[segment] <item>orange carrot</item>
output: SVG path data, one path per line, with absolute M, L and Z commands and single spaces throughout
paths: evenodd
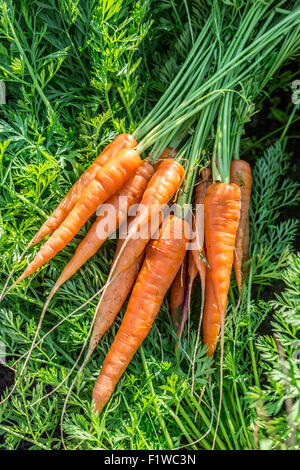
M 207 356 L 209 357 L 213 355 L 215 351 L 219 337 L 221 321 L 220 316 L 219 310 L 217 304 L 214 293 L 212 280 L 211 275 L 211 270 L 207 269 L 206 277 L 205 294 L 205 300 L 203 318 L 202 327 L 203 325 L 203 341 L 207 348 Z
M 152 177 L 144 193 L 137 213 L 133 221 L 129 227 L 127 240 L 134 238 L 144 240 L 144 244 L 137 244 L 136 247 L 139 247 L 139 252 L 132 252 L 132 255 L 127 258 L 124 270 L 134 262 L 144 249 L 147 243 L 158 228 L 161 220 L 161 211 L 164 207 L 171 199 L 178 189 L 183 179 L 185 172 L 184 167 L 177 161 L 169 158 L 162 161 L 159 165 L 156 171 Z M 150 229 L 146 230 L 148 226 Z
M 248 218 L 244 239 L 243 248 L 243 254 L 242 265 L 244 279 L 245 277 L 246 279 L 249 273 L 249 264 L 245 264 L 249 261 L 249 216 Z
M 100 413 L 112 394 L 120 378 L 126 369 L 133 356 L 148 334 L 157 315 L 165 295 L 173 280 L 184 258 L 189 236 L 189 228 L 187 223 L 177 216 L 171 215 L 165 219 L 158 239 L 152 241 L 146 251 L 146 257 L 132 292 L 124 318 L 105 360 L 93 391 L 93 398 L 96 412 Z
M 170 292 L 170 307 L 171 317 L 175 327 L 177 331 L 180 324 L 180 319 L 182 311 L 182 308 L 184 300 L 186 279 L 186 258 L 185 258 L 176 275 L 171 287 Z
M 247 237 L 247 230 L 249 231 L 249 210 L 251 190 L 252 180 L 250 164 L 243 160 L 234 160 L 231 162 L 230 173 L 230 181 L 236 184 L 240 187 L 241 195 L 241 212 L 239 224 L 236 236 L 234 263 L 234 268 L 236 280 L 239 292 L 241 292 L 242 284 L 242 264 L 247 261 L 249 250 L 249 232 Z
M 124 184 L 135 172 L 142 162 L 137 152 L 132 149 L 124 149 L 116 156 L 111 159 L 101 168 L 97 172 L 94 179 L 86 188 L 79 198 L 79 200 L 63 222 L 39 251 L 33 260 L 15 283 L 19 282 L 34 272 L 55 256 L 59 251 L 63 249 L 78 232 L 91 215 L 95 212 L 97 208 L 119 190 L 121 189 Z
M 206 270 L 206 266 L 202 258 L 204 255 L 203 245 L 204 241 L 204 226 L 203 213 L 199 213 L 199 209 L 196 213 L 196 222 L 194 226 L 197 231 L 196 235 L 197 237 L 197 249 L 193 249 L 192 252 L 193 259 L 200 275 L 202 292 L 202 303 L 203 305 L 205 294 Z M 204 200 L 206 195 L 207 189 L 212 183 L 211 179 L 211 170 L 208 168 L 204 168 L 201 173 L 202 178 L 200 182 L 197 184 L 195 192 L 195 203 L 196 207 L 204 204 Z
M 193 287 L 195 280 L 198 274 L 198 269 L 193 257 L 192 253 L 189 253 L 188 260 L 188 274 L 189 282 L 191 286 L 191 288 Z
M 212 281 L 213 290 L 220 315 L 221 329 L 224 324 L 224 319 L 230 282 L 231 269 L 233 264 L 235 240 L 239 222 L 241 202 L 240 189 L 236 184 L 217 183 L 209 186 L 204 201 L 205 231 L 205 239 L 207 259 L 210 267 L 210 274 Z M 208 303 L 207 298 L 205 303 Z
M 94 350 L 99 341 L 107 330 L 110 328 L 115 318 L 120 311 L 133 285 L 144 258 L 144 253 L 142 253 L 133 264 L 124 271 L 119 273 L 116 269 L 114 280 L 109 284 L 100 301 L 97 308 L 95 321 L 92 334 L 89 345 L 88 354 L 90 356 Z M 114 260 L 115 260 L 124 242 L 124 239 L 120 238 L 118 242 Z M 126 258 L 126 250 L 129 246 L 128 244 L 122 256 Z
M 41 227 L 29 243 L 28 247 L 37 244 L 59 227 L 68 214 L 73 208 L 84 190 L 95 177 L 98 170 L 106 163 L 123 149 L 129 148 L 133 148 L 138 144 L 132 135 L 126 134 L 120 134 L 105 148 L 90 167 L 86 170 L 72 187 L 57 207 Z
M 58 289 L 91 257 L 95 254 L 108 237 L 126 220 L 129 208 L 140 201 L 145 190 L 148 182 L 154 170 L 153 166 L 145 160 L 133 175 L 128 181 L 121 190 L 116 193 L 109 199 L 105 205 L 100 206 L 99 214 L 96 220 L 85 237 L 78 246 L 73 257 L 65 267 L 51 291 L 47 301 L 47 305 L 50 300 Z

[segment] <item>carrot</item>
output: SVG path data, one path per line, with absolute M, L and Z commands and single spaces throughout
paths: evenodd
M 97 306 L 96 315 L 93 331 L 89 344 L 88 352 L 84 361 L 86 364 L 99 341 L 105 332 L 111 325 L 122 306 L 132 286 L 141 264 L 144 258 L 144 250 L 149 240 L 148 236 L 145 238 L 141 237 L 128 240 L 123 238 L 119 241 L 113 262 L 110 275 L 106 286 Z M 151 232 L 151 224 L 149 221 L 147 234 Z M 125 242 L 126 244 L 120 258 L 119 256 Z M 133 260 L 133 263 L 128 263 L 128 259 Z M 109 303 L 112 303 L 111 308 Z M 106 313 L 110 310 L 109 314 Z
M 171 317 L 175 327 L 177 331 L 180 324 L 180 319 L 182 311 L 182 308 L 184 300 L 186 279 L 186 258 L 185 258 L 176 275 L 171 287 L 170 292 L 170 307 Z
M 168 203 L 171 198 L 178 189 L 184 177 L 185 171 L 182 165 L 176 160 L 168 158 L 164 160 L 159 164 L 158 168 L 150 181 L 141 201 L 140 207 L 134 220 L 129 230 L 129 234 L 134 234 L 141 228 Z
M 39 251 L 33 260 L 15 283 L 16 284 L 34 272 L 55 256 L 59 251 L 63 249 L 76 234 L 92 214 L 96 211 L 97 207 L 122 188 L 124 184 L 135 172 L 142 162 L 137 152 L 132 149 L 125 149 L 120 151 L 118 155 L 109 160 L 103 167 L 98 170 L 93 181 L 89 184 L 79 198 L 79 200 L 63 222 Z
M 203 326 L 203 341 L 207 348 L 207 356 L 210 357 L 214 354 L 217 344 L 219 336 L 221 322 L 220 315 L 216 300 L 214 293 L 212 279 L 211 274 L 211 270 L 207 268 L 206 276 L 205 295 L 205 299 L 202 328 Z
M 246 279 L 249 273 L 249 264 L 245 264 L 249 261 L 249 236 L 249 216 L 248 219 L 244 238 L 243 247 L 243 252 L 242 265 L 244 279 L 245 277 Z
M 144 258 L 144 253 L 142 253 L 133 264 L 124 271 L 118 274 L 118 270 L 116 269 L 114 280 L 109 284 L 100 301 L 97 307 L 95 321 L 92 334 L 89 345 L 88 354 L 90 356 L 94 350 L 99 341 L 107 330 L 110 328 L 115 318 L 120 311 L 132 287 Z M 115 260 L 124 242 L 124 239 L 120 238 L 118 242 L 114 260 Z M 122 256 L 126 258 L 126 250 L 129 246 L 128 244 Z
M 206 290 L 206 295 L 210 294 L 209 288 L 212 287 L 219 313 L 219 327 L 224 328 L 224 319 L 230 282 L 231 269 L 233 264 L 235 240 L 239 222 L 241 202 L 240 189 L 236 184 L 218 183 L 209 186 L 204 200 L 205 234 L 206 253 L 208 262 L 210 267 L 209 274 L 211 278 L 211 282 Z M 206 321 L 214 325 L 214 333 L 206 333 L 210 339 L 210 344 L 214 344 L 212 337 L 215 333 L 217 329 L 217 325 L 208 319 L 214 310 L 213 304 L 207 296 L 205 300 Z
M 80 177 L 72 187 L 57 207 L 41 227 L 29 243 L 28 248 L 38 243 L 55 230 L 56 230 L 73 208 L 84 190 L 95 177 L 98 170 L 108 161 L 119 153 L 122 149 L 133 148 L 137 145 L 135 138 L 129 134 L 120 134 L 104 149 L 94 162 Z
M 231 162 L 230 173 L 230 181 L 236 184 L 240 187 L 241 195 L 241 212 L 239 224 L 236 236 L 234 262 L 234 268 L 236 280 L 239 292 L 241 292 L 242 284 L 242 264 L 248 259 L 249 249 L 249 210 L 251 190 L 252 180 L 250 164 L 243 160 L 234 160 Z M 248 235 L 246 234 L 248 229 Z
M 119 254 L 119 258 L 130 239 L 141 239 L 140 243 L 132 244 L 132 250 L 129 252 L 126 261 L 123 257 L 123 271 L 133 264 L 144 249 L 150 239 L 157 230 L 160 224 L 162 210 L 179 188 L 185 173 L 183 166 L 177 160 L 167 158 L 161 162 L 151 179 L 144 193 L 136 216 L 129 227 L 127 238 Z M 114 275 L 114 266 L 113 264 L 110 276 Z M 115 262 L 119 261 L 117 256 Z
M 140 201 L 150 178 L 154 171 L 153 166 L 145 160 L 133 175 L 128 181 L 121 190 L 116 193 L 108 200 L 106 204 L 101 206 L 96 220 L 85 237 L 78 246 L 73 257 L 65 267 L 51 291 L 46 303 L 47 305 L 57 290 L 91 257 L 95 254 L 104 242 L 126 219 L 129 208 Z
M 168 158 L 175 158 L 178 152 L 177 150 L 172 148 L 173 147 L 166 147 L 160 156 L 159 159 L 156 163 L 156 168 L 158 167 L 161 162 L 162 161 Z
M 182 315 L 180 324 L 178 324 L 177 333 L 177 337 L 180 339 L 182 335 L 183 331 L 189 311 L 190 307 L 190 301 L 194 282 L 198 273 L 198 270 L 193 257 L 191 251 L 186 255 L 187 261 L 187 272 L 185 278 L 185 286 L 183 294 L 182 307 Z M 176 351 L 177 346 L 176 344 L 175 349 Z
M 133 356 L 148 334 L 157 315 L 165 295 L 173 280 L 185 256 L 189 235 L 189 226 L 184 220 L 174 215 L 169 215 L 164 222 L 158 239 L 152 241 L 146 251 L 146 257 L 132 292 L 124 318 L 105 360 L 93 391 L 93 398 L 96 412 L 100 413 L 112 394 L 118 381 L 126 369 Z
M 198 269 L 193 256 L 190 252 L 188 258 L 188 274 L 189 282 L 192 290 L 195 281 L 198 274 Z

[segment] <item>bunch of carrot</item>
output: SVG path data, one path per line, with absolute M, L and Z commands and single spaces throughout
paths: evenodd
M 220 333 L 224 333 L 224 323 L 232 266 L 234 268 L 238 292 L 241 296 L 249 251 L 249 207 L 251 188 L 251 171 L 247 162 L 240 160 L 238 150 L 244 122 L 243 117 L 248 113 L 249 104 L 281 64 L 280 54 L 284 49 L 284 58 L 295 52 L 293 40 L 299 28 L 300 10 L 288 11 L 279 22 L 273 24 L 267 14 L 272 3 L 254 2 L 246 6 L 233 38 L 224 53 L 219 37 L 226 37 L 231 25 L 219 19 L 227 14 L 216 0 L 205 25 L 194 42 L 190 52 L 179 72 L 159 102 L 132 135 L 120 134 L 103 151 L 75 184 L 29 243 L 27 249 L 49 237 L 25 270 L 12 285 L 10 289 L 35 272 L 50 260 L 69 243 L 93 214 L 97 211 L 96 219 L 56 282 L 46 302 L 31 346 L 22 369 L 22 375 L 34 346 L 50 301 L 59 288 L 95 254 L 109 236 L 119 229 L 121 234 L 109 276 L 96 309 L 91 337 L 84 364 L 88 361 L 99 341 L 112 324 L 130 292 L 130 298 L 119 330 L 105 359 L 93 392 L 95 411 L 100 412 L 111 397 L 118 381 L 149 332 L 170 286 L 171 315 L 180 341 L 189 310 L 192 289 L 198 272 L 201 280 L 202 304 L 200 318 L 203 328 L 203 340 L 209 356 L 214 355 Z M 213 149 L 207 142 L 211 130 L 215 125 L 216 131 Z M 252 76 L 254 67 L 259 76 L 257 87 L 253 93 Z M 187 208 L 195 197 L 195 211 L 190 221 Z M 203 149 L 209 150 L 210 165 L 204 165 Z M 280 55 L 270 66 L 269 56 L 275 51 Z M 150 146 L 151 150 L 145 159 L 140 157 Z M 175 199 L 177 203 L 171 210 L 166 210 Z M 198 171 L 202 166 L 201 179 L 197 182 Z M 237 117 L 232 110 L 241 109 Z M 191 138 L 189 132 L 192 127 L 194 132 Z M 215 60 L 215 49 L 219 54 Z

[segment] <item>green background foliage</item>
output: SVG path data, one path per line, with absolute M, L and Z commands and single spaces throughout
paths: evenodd
M 22 271 L 39 247 L 33 248 L 20 263 L 19 257 L 32 236 L 82 172 L 117 133 L 133 130 L 152 107 L 176 73 L 190 46 L 189 26 L 200 27 L 206 2 L 199 0 L 190 1 L 191 18 L 187 17 L 186 3 L 173 0 L 156 1 L 118 0 L 50 0 L 46 2 L 33 0 L 0 1 L 0 79 L 6 83 L 7 105 L 0 105 L 0 289 L 11 270 Z M 237 292 L 233 279 L 226 325 L 223 404 L 216 444 L 217 449 L 263 449 L 300 448 L 299 378 L 299 353 L 300 346 L 299 285 L 300 266 L 299 257 L 291 254 L 299 223 L 292 217 L 282 220 L 281 213 L 299 202 L 299 184 L 289 177 L 294 168 L 291 156 L 284 151 L 285 141 L 271 146 L 269 135 L 264 139 L 246 135 L 243 144 L 244 153 L 253 161 L 254 184 L 251 211 L 251 264 L 248 291 L 244 290 L 241 305 L 236 309 Z M 220 385 L 218 353 L 215 362 L 206 358 L 202 344 L 197 347 L 195 367 L 190 361 L 195 351 L 200 287 L 197 283 L 193 296 L 191 321 L 178 350 L 174 354 L 174 338 L 166 299 L 152 331 L 132 361 L 104 412 L 98 418 L 91 411 L 91 392 L 106 353 L 120 323 L 120 317 L 101 341 L 92 359 L 79 377 L 71 394 L 63 421 L 64 441 L 67 449 L 167 449 L 185 446 L 189 449 L 212 449 Z M 60 425 L 63 404 L 75 373 L 54 393 L 45 399 L 39 400 L 60 385 L 72 367 L 86 337 L 96 304 L 96 299 L 75 313 L 71 314 L 103 285 L 107 277 L 115 246 L 114 240 L 108 240 L 98 253 L 63 286 L 52 301 L 42 328 L 41 337 L 63 320 L 34 350 L 25 374 L 12 397 L 0 407 L 1 448 L 62 449 Z M 43 304 L 60 272 L 91 225 L 91 220 L 56 258 L 10 292 L 0 305 L 0 337 L 6 348 L 7 365 L 19 372 L 23 361 L 15 362 L 29 349 Z M 259 110 L 267 105 L 270 110 L 269 120 L 284 128 L 292 109 L 292 103 L 284 113 L 275 98 L 278 89 L 286 91 L 295 71 L 287 69 L 283 74 L 274 78 L 268 91 L 257 103 Z M 12 382 L 14 370 L 0 366 L 9 386 Z M 283 293 L 276 297 L 273 283 L 286 284 Z

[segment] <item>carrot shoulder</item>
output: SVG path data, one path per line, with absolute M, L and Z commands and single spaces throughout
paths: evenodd
M 94 179 L 97 172 L 100 168 L 123 149 L 130 148 L 134 148 L 137 144 L 135 138 L 129 134 L 120 134 L 104 149 L 94 162 L 80 177 L 72 187 L 57 207 L 41 227 L 29 243 L 29 246 L 33 246 L 55 231 L 73 208 L 78 200 L 80 195 L 92 180 Z
M 164 297 L 174 278 L 185 256 L 188 239 L 189 228 L 185 221 L 175 216 L 168 216 L 164 222 L 158 239 L 151 242 L 146 251 L 146 257 L 132 292 L 122 323 L 103 364 L 101 372 L 94 387 L 93 396 L 96 411 L 100 412 L 111 396 L 117 383 L 137 350 L 147 336 L 158 313 Z

